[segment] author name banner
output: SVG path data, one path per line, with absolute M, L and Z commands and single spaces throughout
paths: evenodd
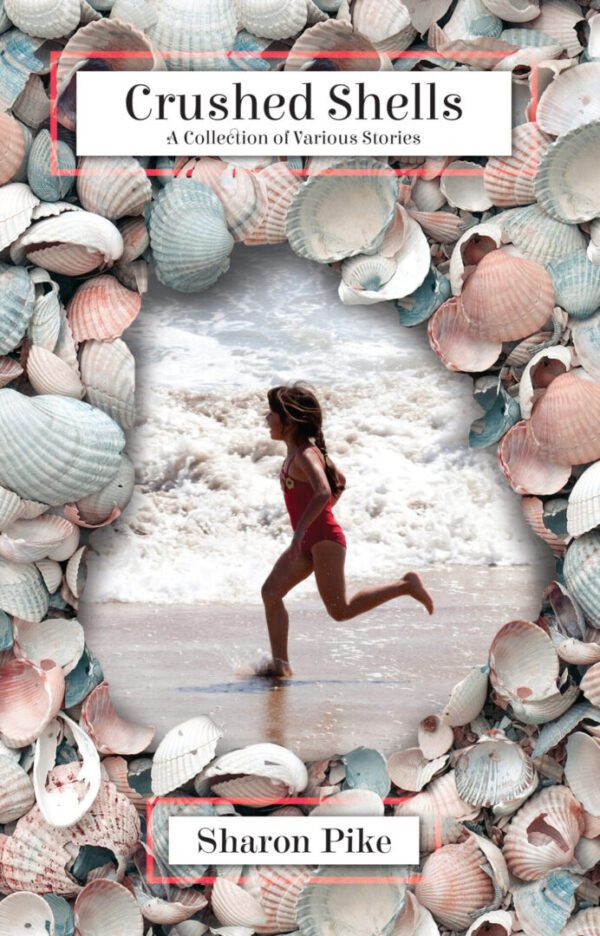
M 314 864 L 323 865 L 414 865 L 419 863 L 419 817 L 275 817 L 200 817 L 180 816 L 169 818 L 169 865 L 269 864 L 276 865 Z
M 498 156 L 511 154 L 511 72 L 334 72 L 219 72 L 81 72 L 77 73 L 77 155 L 173 156 L 178 155 L 252 156 L 335 155 L 344 156 L 389 155 Z

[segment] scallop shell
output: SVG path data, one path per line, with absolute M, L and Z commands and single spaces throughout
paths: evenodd
M 540 725 L 557 718 L 570 708 L 579 695 L 579 689 L 577 685 L 568 684 L 563 691 L 557 691 L 540 699 L 526 700 L 513 699 L 510 704 L 514 718 L 528 725 Z
M 600 310 L 592 316 L 583 320 L 573 319 L 570 323 L 573 342 L 579 362 L 595 380 L 600 381 Z
M 31 36 L 50 38 L 58 38 L 66 35 L 73 31 L 79 24 L 81 15 L 81 8 L 78 0 L 63 0 L 59 3 L 54 0 L 3 0 L 6 13 L 14 24 L 25 33 Z
M 75 668 L 83 653 L 84 647 L 84 633 L 81 624 L 75 619 L 53 618 L 37 623 L 29 622 L 14 618 L 13 623 L 15 642 L 15 656 L 35 662 L 41 666 L 43 659 L 51 659 L 61 667 L 65 676 Z
M 116 226 L 107 219 L 89 212 L 73 211 L 40 220 L 33 224 L 11 247 L 11 258 L 16 265 L 28 262 L 38 265 L 47 270 L 73 276 L 84 274 L 104 264 L 110 265 L 121 256 L 123 249 L 123 240 Z
M 11 491 L 3 487 L 0 487 L 0 531 L 4 530 L 8 525 L 20 515 L 22 507 L 22 501 L 18 496 Z
M 25 269 L 21 268 L 12 268 L 0 263 L 0 354 L 6 354 L 17 348 L 25 334 L 34 309 L 34 300 L 35 296 L 33 284 Z
M 196 863 L 191 865 L 169 864 L 169 834 L 170 817 L 192 816 L 197 817 L 211 816 L 215 814 L 215 807 L 201 799 L 196 801 L 159 801 L 154 804 L 151 812 L 150 831 L 147 835 L 148 841 L 151 841 L 151 851 L 158 868 L 161 877 L 176 878 L 182 886 L 188 886 L 206 874 L 207 866 Z
M 494 364 L 502 352 L 502 342 L 478 338 L 466 322 L 463 312 L 460 298 L 453 296 L 441 305 L 429 320 L 427 332 L 430 344 L 435 354 L 449 370 L 478 372 L 486 370 Z
M 68 194 L 73 186 L 75 175 L 60 175 L 54 169 L 51 157 L 51 141 L 49 131 L 43 128 L 37 134 L 29 152 L 27 164 L 27 178 L 32 191 L 42 200 L 46 202 L 54 202 L 64 199 Z M 59 172 L 73 172 L 76 167 L 76 159 L 73 152 L 66 142 L 59 139 L 55 145 L 55 164 Z
M 208 186 L 220 200 L 223 206 L 227 225 L 235 240 L 242 240 L 249 236 L 262 222 L 267 212 L 268 202 L 266 186 L 260 175 L 210 157 L 204 157 L 194 161 L 191 173 L 184 168 L 182 172 L 196 181 Z
M 130 755 L 137 754 L 146 749 L 155 735 L 155 728 L 138 725 L 123 719 L 116 712 L 109 695 L 108 685 L 105 681 L 95 688 L 84 701 L 81 714 L 81 726 L 91 737 L 98 751 L 103 754 L 123 754 Z
M 146 815 L 146 809 L 149 796 L 142 795 L 130 782 L 128 762 L 121 756 L 109 756 L 102 759 L 102 776 L 112 781 L 120 792 L 127 797 L 141 815 Z M 145 760 L 147 761 L 149 771 L 152 763 L 151 758 L 131 762 L 131 767 Z M 157 805 L 153 810 L 153 815 L 156 815 Z M 131 773 L 135 775 L 135 770 Z
M 501 469 L 512 488 L 521 495 L 534 494 L 553 494 L 562 489 L 568 481 L 571 473 L 571 466 L 548 461 L 531 438 L 527 421 L 522 420 L 509 429 L 499 445 L 498 454 Z
M 512 819 L 503 843 L 503 853 L 511 872 L 523 880 L 537 880 L 553 870 L 569 864 L 573 861 L 575 848 L 582 834 L 584 825 L 582 807 L 566 787 L 558 785 L 544 789 L 529 800 Z
M 25 84 L 24 88 L 14 102 L 12 109 L 14 116 L 33 131 L 37 131 L 43 123 L 49 119 L 50 103 L 49 97 L 41 78 L 35 74 L 31 74 Z
M 0 186 L 12 180 L 20 167 L 25 153 L 25 133 L 21 124 L 7 112 L 0 112 Z
M 62 569 L 57 561 L 49 559 L 43 559 L 36 562 L 36 566 L 41 574 L 45 584 L 50 594 L 54 593 L 60 586 L 62 578 Z
M 121 264 L 130 262 L 139 258 L 147 249 L 149 245 L 149 238 L 147 229 L 144 218 L 140 217 L 128 217 L 120 220 L 117 226 L 123 238 L 124 246 L 123 253 L 120 259 Z
M 10 245 L 30 224 L 34 206 L 39 205 L 39 200 L 27 184 L 20 182 L 13 182 L 0 187 L 0 251 Z
M 211 893 L 211 906 L 214 913 L 220 923 L 227 927 L 247 927 L 256 933 L 256 928 L 265 926 L 267 919 L 265 912 L 258 901 L 241 887 L 224 877 L 218 877 L 213 885 Z
M 376 50 L 375 46 L 362 34 L 353 30 L 349 22 L 331 19 L 324 23 L 320 23 L 306 30 L 296 39 L 285 61 L 284 70 L 304 70 L 323 60 L 324 56 L 311 57 L 311 53 L 321 52 L 346 53 L 356 53 L 338 57 L 337 54 L 327 61 L 333 63 L 335 69 L 342 71 L 353 70 L 382 70 L 385 56 Z
M 425 758 L 419 747 L 406 749 L 391 755 L 387 760 L 387 764 L 390 777 L 395 786 L 402 790 L 418 792 L 438 773 L 444 769 L 448 762 L 448 757 L 442 756 L 430 761 Z
M 367 37 L 380 51 L 388 51 L 391 55 L 407 49 L 418 34 L 411 22 L 411 17 L 406 5 L 398 0 L 354 0 L 352 8 L 352 20 L 355 31 Z
M 538 497 L 521 497 L 521 508 L 524 518 L 535 534 L 548 544 L 555 554 L 560 554 L 564 553 L 566 545 L 570 538 L 567 536 L 558 536 L 550 531 L 544 522 L 544 504 Z
M 23 373 L 23 369 L 17 362 L 10 358 L 6 357 L 0 357 L 0 388 L 8 385 Z
M 576 727 L 584 720 L 594 721 L 600 724 L 600 710 L 586 702 L 582 701 L 576 703 L 554 722 L 546 724 L 541 729 L 532 753 L 533 758 L 538 759 L 558 745 Z
M 128 889 L 115 881 L 99 879 L 91 881 L 78 895 L 74 907 L 74 914 L 77 931 L 82 936 L 129 936 L 142 936 L 144 929 L 143 917 L 137 902 Z
M 541 31 L 564 46 L 570 58 L 577 56 L 581 53 L 581 46 L 574 27 L 581 18 L 581 8 L 572 0 L 545 0 L 540 6 L 540 15 L 533 20 L 522 25 L 524 29 Z
M 146 30 L 155 47 L 165 54 L 167 68 L 177 70 L 197 70 L 218 69 L 226 67 L 227 60 L 224 55 L 226 51 L 232 49 L 236 34 L 236 6 L 227 0 L 207 0 L 199 5 L 192 0 L 171 0 L 165 1 L 151 0 L 150 8 L 156 16 L 156 22 Z M 207 55 L 210 51 L 221 52 L 221 55 Z
M 37 569 L 31 564 L 16 564 L 7 562 L 0 558 L 0 608 L 9 613 L 30 621 L 36 622 L 41 621 L 48 609 L 49 594 Z
M 27 773 L 19 764 L 12 761 L 7 757 L 0 755 L 0 824 L 6 824 L 18 819 L 32 808 L 35 801 L 35 796 L 32 783 Z
M 584 250 L 580 250 L 550 263 L 548 269 L 553 282 L 556 298 L 556 302 L 572 316 L 576 318 L 586 318 L 594 314 L 600 304 L 600 268 L 590 262 Z
M 30 936 L 56 936 L 53 913 L 50 906 L 42 896 L 27 891 L 23 892 L 11 894 L 0 902 L 0 933 L 4 936 L 11 936 L 20 932 L 25 932 Z
M 467 724 L 474 720 L 480 713 L 486 700 L 488 687 L 488 667 L 474 667 L 469 671 L 468 675 L 453 688 L 448 701 L 442 715 L 443 721 L 451 727 L 459 727 Z
M 158 279 L 166 285 L 184 292 L 192 292 L 208 288 L 229 268 L 229 258 L 234 242 L 227 228 L 223 208 L 220 201 L 208 187 L 191 179 L 173 179 L 162 189 L 153 205 L 150 221 L 150 239 Z
M 124 342 L 118 339 L 114 341 L 86 341 L 82 351 L 80 363 L 82 380 L 85 387 L 86 397 L 89 403 L 105 412 L 123 428 L 131 428 L 135 423 L 135 364 L 133 356 Z
M 109 15 L 111 18 L 119 20 L 133 26 L 138 30 L 144 32 L 156 24 L 158 17 L 158 13 L 155 7 L 147 3 L 147 0 L 115 0 L 111 7 Z
M 500 218 L 470 227 L 459 239 L 453 248 L 450 260 L 450 278 L 453 295 L 459 295 L 462 291 L 464 283 L 483 257 L 500 246 L 503 238 L 503 232 Z
M 50 351 L 40 346 L 32 346 L 29 351 L 27 358 L 27 375 L 32 386 L 38 394 L 56 394 L 81 399 L 84 394 L 84 389 L 78 374 L 66 363 Z
M 74 522 L 81 526 L 94 527 L 104 525 L 117 509 L 118 513 L 129 503 L 133 492 L 135 477 L 135 470 L 130 458 L 124 452 L 117 473 L 106 486 L 95 493 L 79 500 L 75 508 L 76 514 L 74 518 L 69 511 L 69 505 L 65 509 L 65 515 Z
M 39 268 L 34 268 L 29 274 L 35 286 L 35 294 L 34 309 L 29 325 L 27 335 L 32 345 L 41 347 L 51 352 L 55 350 L 61 331 L 61 310 L 58 285 L 50 278 L 49 274 Z M 69 360 L 66 364 L 73 364 Z
M 119 337 L 138 315 L 141 308 L 141 299 L 140 295 L 123 287 L 113 275 L 103 274 L 85 281 L 77 290 L 67 307 L 68 321 L 74 340 L 80 342 L 90 339 L 111 340 Z
M 420 722 L 418 730 L 418 741 L 419 747 L 427 759 L 434 759 L 440 757 L 448 751 L 452 746 L 454 739 L 454 734 L 451 727 L 444 718 L 437 715 L 429 715 Z
M 512 23 L 529 21 L 535 19 L 540 14 L 540 6 L 538 0 L 509 0 L 483 0 L 485 7 L 496 16 Z
M 411 195 L 412 201 L 415 207 L 419 212 L 426 213 L 434 213 L 446 204 L 446 199 L 440 188 L 440 182 L 439 177 L 432 179 L 425 179 L 422 177 L 418 177 L 412 186 Z
M 428 857 L 423 866 L 420 879 L 415 886 L 415 895 L 421 904 L 430 910 L 437 922 L 454 930 L 465 930 L 477 914 L 490 906 L 494 898 L 494 884 L 484 867 L 485 859 L 476 842 L 471 838 L 462 844 L 451 844 L 443 846 Z
M 365 936 L 387 935 L 392 933 L 394 921 L 404 906 L 406 889 L 393 879 L 398 876 L 396 868 L 371 866 L 368 874 L 382 882 L 350 886 L 352 878 L 364 874 L 364 869 L 345 866 L 328 866 L 318 870 L 299 896 L 297 910 L 298 925 L 303 936 L 332 936 L 337 933 L 350 933 L 353 929 Z M 344 884 L 320 882 L 319 878 L 331 878 L 348 881 Z M 390 878 L 389 883 L 384 878 Z
M 88 811 L 94 802 L 100 790 L 101 778 L 100 759 L 92 741 L 82 729 L 62 712 L 59 718 L 53 720 L 44 730 L 36 742 L 33 769 L 33 784 L 38 807 L 46 822 L 53 827 L 62 828 L 72 825 L 80 820 Z M 50 790 L 46 788 L 46 781 L 56 762 L 57 746 L 64 730 L 60 723 L 61 719 L 76 743 L 81 761 L 73 762 L 73 773 L 68 784 L 51 784 Z
M 553 135 L 560 136 L 582 125 L 600 119 L 600 107 L 595 96 L 589 94 L 589 88 L 594 86 L 600 79 L 600 62 L 587 62 L 568 69 L 558 76 L 544 91 L 539 100 L 536 115 L 536 121 L 542 130 Z
M 442 776 L 434 778 L 426 789 L 400 804 L 394 807 L 394 814 L 402 816 L 418 816 L 420 820 L 420 848 L 422 853 L 427 853 L 439 848 L 443 844 L 455 842 L 464 834 L 463 821 L 475 819 L 481 811 L 460 799 L 457 792 L 454 771 L 450 771 Z
M 419 223 L 423 230 L 433 238 L 436 243 L 447 244 L 453 244 L 465 233 L 468 224 L 460 214 L 447 211 L 418 211 L 408 207 L 408 214 Z
M 87 845 L 108 848 L 113 852 L 118 862 L 117 877 L 122 879 L 128 859 L 139 843 L 140 825 L 135 808 L 116 789 L 112 783 L 102 780 L 98 795 L 85 815 L 75 824 L 62 828 L 53 827 L 46 823 L 37 805 L 19 821 L 12 836 L 0 840 L 0 879 L 3 889 L 22 890 L 32 886 L 41 893 L 50 891 L 70 897 L 81 891 L 81 885 L 67 872 L 80 847 Z M 76 762 L 57 766 L 50 774 L 48 780 L 48 792 L 61 788 L 61 795 L 69 795 L 70 786 L 81 782 L 79 778 L 80 764 Z
M 591 906 L 583 910 L 571 917 L 567 924 L 561 932 L 561 936 L 597 936 L 600 931 L 600 908 Z
M 116 474 L 125 440 L 121 429 L 105 414 L 81 401 L 66 397 L 50 395 L 27 398 L 6 387 L 0 391 L 0 428 L 7 441 L 0 452 L 0 482 L 21 496 L 53 505 L 60 505 L 77 500 L 103 488 Z
M 296 193 L 285 220 L 285 229 L 292 249 L 301 256 L 324 263 L 328 263 L 362 253 L 374 254 L 382 244 L 386 230 L 393 220 L 396 213 L 395 201 L 398 193 L 398 179 L 391 170 L 386 171 L 378 159 L 358 158 L 351 161 L 335 163 L 333 168 L 338 171 L 350 170 L 352 174 L 312 176 Z
M 114 157 L 95 157 L 89 156 L 79 159 L 79 174 L 77 178 L 77 192 L 82 206 L 87 210 L 112 220 L 130 216 L 143 215 L 144 207 L 152 198 L 152 188 L 150 180 L 137 159 L 128 156 Z
M 530 417 L 534 403 L 543 393 L 555 377 L 569 370 L 572 365 L 573 359 L 572 349 L 560 345 L 541 350 L 532 355 L 522 373 L 519 388 L 519 402 L 521 415 L 526 419 Z
M 0 668 L 0 736 L 10 747 L 23 747 L 36 739 L 55 716 L 63 701 L 65 688 L 64 677 L 61 667 L 51 660 L 45 659 L 38 665 L 28 660 L 20 660 L 14 659 Z
M 155 753 L 152 766 L 152 790 L 155 795 L 162 796 L 174 790 L 198 774 L 213 758 L 217 743 L 222 733 L 208 716 L 197 716 L 172 728 L 161 741 Z
M 542 457 L 565 465 L 588 463 L 600 457 L 600 384 L 580 378 L 578 372 L 573 370 L 555 378 L 534 407 L 528 424 L 532 441 Z
M 254 886 L 249 890 L 259 902 L 267 917 L 267 923 L 263 931 L 272 932 L 288 932 L 297 926 L 297 905 L 300 894 L 304 888 L 312 880 L 312 872 L 310 868 L 289 866 L 285 867 L 262 865 L 255 868 Z
M 516 620 L 504 625 L 495 636 L 490 649 L 490 680 L 497 693 L 508 702 L 523 700 L 531 701 L 544 698 L 556 692 L 559 669 L 558 656 L 551 640 L 539 626 L 528 621 Z
M 285 220 L 290 205 L 301 184 L 300 180 L 289 168 L 285 162 L 277 162 L 262 169 L 257 173 L 261 182 L 265 186 L 267 198 L 267 211 L 261 223 L 248 235 L 244 239 L 244 243 L 250 246 L 263 244 L 278 243 L 286 241 Z
M 580 536 L 600 525 L 600 461 L 587 467 L 576 482 L 568 498 L 567 517 L 567 523 L 568 531 L 571 536 Z
M 512 129 L 512 151 L 510 156 L 489 157 L 483 172 L 483 188 L 491 204 L 498 206 L 506 206 L 527 205 L 535 201 L 534 183 L 539 167 L 540 161 L 549 146 L 548 138 L 541 132 L 535 123 L 523 123 Z
M 575 905 L 574 893 L 579 881 L 568 872 L 560 870 L 552 872 L 539 880 L 513 888 L 514 906 L 521 929 L 529 936 L 547 936 L 561 933 Z
M 594 156 L 600 144 L 600 121 L 595 121 L 576 128 L 561 136 L 548 149 L 542 158 L 534 186 L 536 197 L 541 206 L 554 218 L 571 223 L 577 223 L 589 220 L 600 214 L 600 180 L 592 168 Z
M 263 778 L 284 785 L 287 789 L 287 795 L 296 795 L 306 788 L 308 781 L 306 768 L 301 760 L 289 750 L 276 744 L 264 743 L 251 745 L 223 755 L 215 760 L 204 772 L 203 776 L 207 778 L 217 778 L 232 775 L 237 775 Z M 211 785 L 214 786 L 214 779 Z
M 384 816 L 384 803 L 382 797 L 372 790 L 356 788 L 358 789 L 346 789 L 325 797 L 321 803 L 313 808 L 310 814 L 314 816 L 328 816 L 347 815 L 364 816 Z
M 500 217 L 504 233 L 526 258 L 543 265 L 585 248 L 585 237 L 577 226 L 559 221 L 547 214 L 540 205 L 534 204 L 503 212 Z
M 239 21 L 244 28 L 254 35 L 272 39 L 285 39 L 295 35 L 303 30 L 307 21 L 307 4 L 304 0 L 251 0 L 236 0 L 235 6 Z
M 452 206 L 471 211 L 484 211 L 492 206 L 492 201 L 484 189 L 483 176 L 480 166 L 476 163 L 464 160 L 457 160 L 450 163 L 442 174 L 440 181 L 440 188 L 448 203 Z M 450 174 L 459 172 L 463 174 Z
M 518 745 L 504 737 L 484 737 L 474 745 L 461 751 L 455 763 L 455 776 L 457 791 L 461 799 L 478 807 L 504 806 L 512 801 L 531 795 L 537 785 L 537 777 L 535 769 L 530 759 Z
M 568 548 L 564 565 L 564 574 L 566 585 L 570 593 L 580 605 L 593 627 L 600 627 L 600 612 L 598 568 L 600 561 L 600 532 L 589 532 L 575 539 Z

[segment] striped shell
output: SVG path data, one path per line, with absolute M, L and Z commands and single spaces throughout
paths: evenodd
M 119 337 L 138 315 L 141 308 L 141 295 L 124 287 L 113 275 L 103 274 L 89 279 L 79 287 L 67 307 L 68 321 L 74 340 L 80 342 L 90 339 L 111 340 Z
M 114 518 L 114 511 L 117 511 L 116 517 L 130 500 L 133 492 L 135 477 L 135 470 L 130 458 L 123 452 L 117 472 L 108 484 L 93 494 L 79 500 L 75 506 L 76 515 L 71 517 L 68 505 L 65 509 L 65 515 L 74 522 L 81 526 L 93 527 L 104 525 L 109 517 Z
M 15 643 L 14 648 L 15 656 L 35 662 L 41 666 L 44 659 L 51 659 L 61 667 L 65 676 L 75 668 L 83 654 L 84 646 L 84 634 L 82 626 L 76 619 L 52 618 L 37 623 L 24 621 L 14 617 L 13 622 Z
M 18 819 L 32 808 L 35 801 L 35 797 L 32 783 L 27 773 L 19 764 L 0 754 L 0 824 L 6 824 Z
M 504 233 L 525 257 L 542 265 L 585 248 L 586 240 L 581 230 L 575 225 L 565 223 L 548 215 L 540 205 L 533 204 L 503 212 L 500 216 Z
M 575 848 L 582 834 L 584 825 L 582 807 L 566 787 L 558 785 L 544 789 L 528 801 L 512 819 L 503 843 L 503 853 L 510 871 L 522 880 L 537 880 L 552 870 L 570 864 L 574 857 Z
M 396 868 L 371 866 L 368 873 L 379 879 L 380 883 L 367 883 L 351 886 L 352 878 L 364 874 L 364 869 L 342 866 L 327 866 L 317 870 L 312 879 L 304 888 L 298 899 L 297 912 L 298 925 L 303 936 L 319 936 L 356 932 L 368 936 L 391 936 L 395 919 L 403 907 L 405 899 L 405 888 L 393 879 L 398 876 Z M 318 878 L 332 878 L 337 882 L 340 878 L 344 883 L 323 883 Z
M 12 747 L 23 747 L 37 738 L 57 713 L 64 699 L 65 680 L 61 667 L 51 660 L 45 659 L 38 665 L 32 661 L 15 659 L 0 668 L 0 736 L 5 743 Z
M 12 243 L 30 224 L 34 207 L 39 204 L 39 199 L 31 190 L 29 186 L 21 182 L 13 182 L 0 187 L 0 251 Z
M 600 62 L 589 62 L 567 69 L 554 80 L 544 91 L 540 98 L 536 113 L 536 121 L 542 130 L 556 136 L 560 136 L 582 125 L 600 119 L 600 105 L 596 96 L 589 94 L 589 87 L 597 84 L 600 79 Z
M 567 526 L 569 534 L 573 536 L 580 536 L 600 525 L 600 460 L 586 468 L 576 482 L 568 498 L 567 517 Z
M 213 758 L 217 743 L 222 733 L 208 716 L 197 716 L 171 729 L 165 736 L 157 747 L 152 764 L 152 790 L 155 795 L 162 796 L 174 790 L 198 774 Z
M 0 558 L 0 608 L 9 613 L 29 621 L 37 622 L 42 620 L 48 610 L 49 594 L 39 572 L 33 564 L 17 564 L 8 562 Z
M 577 538 L 571 543 L 567 551 L 564 566 L 565 581 L 569 592 L 581 607 L 593 627 L 600 627 L 600 582 L 598 573 L 600 566 L 600 532 L 592 531 Z
M 580 250 L 550 263 L 548 267 L 555 291 L 556 303 L 564 309 L 574 318 L 586 318 L 594 314 L 600 304 L 600 267 L 590 262 L 584 249 Z
M 546 391 L 534 406 L 529 421 L 530 436 L 540 455 L 550 461 L 565 465 L 587 463 L 600 458 L 600 384 L 580 377 L 578 370 L 572 370 L 555 378 Z
M 134 157 L 87 157 L 80 158 L 77 182 L 77 192 L 82 206 L 87 210 L 112 220 L 130 216 L 143 215 L 144 207 L 152 198 L 151 182 L 140 163 Z
M 420 880 L 415 886 L 415 895 L 421 904 L 431 911 L 436 921 L 453 930 L 464 930 L 472 923 L 473 916 L 491 905 L 494 897 L 494 885 L 488 873 L 484 869 L 485 859 L 476 842 L 471 838 L 462 844 L 453 844 L 445 845 L 428 857 L 423 866 Z
M 23 160 L 25 153 L 25 132 L 21 124 L 7 112 L 0 112 L 0 185 L 12 180 L 17 172 Z
M 77 932 L 84 936 L 88 934 L 95 936 L 142 936 L 144 929 L 144 922 L 142 913 L 135 898 L 128 889 L 115 881 L 102 879 L 90 881 L 78 894 L 74 907 L 74 915 Z
M 216 759 L 204 772 L 203 776 L 211 779 L 211 786 L 215 786 L 214 778 L 232 775 L 250 776 L 263 778 L 283 784 L 288 790 L 287 795 L 296 795 L 306 788 L 308 780 L 306 768 L 300 759 L 290 751 L 276 744 L 263 743 L 248 746 L 239 750 L 230 752 Z
M 81 11 L 79 0 L 30 0 L 5 0 L 4 5 L 6 13 L 14 24 L 25 33 L 31 36 L 36 36 L 48 38 L 57 38 L 67 35 L 77 27 L 80 21 Z
M 27 374 L 29 381 L 34 389 L 38 394 L 54 394 L 81 399 L 84 394 L 84 387 L 77 372 L 55 354 L 43 347 L 34 345 L 29 351 L 27 358 Z
M 460 752 L 455 764 L 455 775 L 457 791 L 462 800 L 479 807 L 502 806 L 531 794 L 537 785 L 537 775 L 531 760 L 518 745 L 503 737 L 484 737 L 477 744 Z
M 600 180 L 594 169 L 594 155 L 597 151 L 600 141 L 600 119 L 576 128 L 561 136 L 548 149 L 542 158 L 534 186 L 536 197 L 541 206 L 553 217 L 566 222 L 575 223 L 590 220 L 600 214 Z
M 566 780 L 575 797 L 586 811 L 594 817 L 600 817 L 600 789 L 597 782 L 598 772 L 600 768 L 600 746 L 595 739 L 583 732 L 577 731 L 570 735 L 567 742 L 567 759 L 565 767 L 565 774 Z
M 66 142 L 59 139 L 55 145 L 56 172 L 51 159 L 51 143 L 49 130 L 43 129 L 38 132 L 29 152 L 27 164 L 27 178 L 32 191 L 42 200 L 46 202 L 54 202 L 62 200 L 67 196 L 73 186 L 75 179 L 73 174 L 60 175 L 61 172 L 72 173 L 76 166 L 76 159 L 73 152 Z
M 121 256 L 123 249 L 123 240 L 117 228 L 108 220 L 90 212 L 68 211 L 57 216 L 45 218 L 33 224 L 11 247 L 11 258 L 16 265 L 28 262 L 38 265 L 47 270 L 73 276 L 84 274 L 104 264 L 110 265 Z
M 293 36 L 302 31 L 307 21 L 307 5 L 305 0 L 236 0 L 235 7 L 239 21 L 244 29 L 257 36 L 273 39 L 284 39 Z
M 25 334 L 34 311 L 35 292 L 33 284 L 26 270 L 20 267 L 16 268 L 0 263 L 0 354 L 6 354 L 18 347 Z
M 548 147 L 549 141 L 535 123 L 524 123 L 514 128 L 512 132 L 512 151 L 510 156 L 489 157 L 483 172 L 483 185 L 485 192 L 493 205 L 504 207 L 530 204 L 535 201 L 534 183 L 541 159 Z
M 81 376 L 85 390 L 86 398 L 90 404 L 104 411 L 124 429 L 131 428 L 135 422 L 135 364 L 133 356 L 125 343 L 119 339 L 112 341 L 103 341 L 91 340 L 85 341 L 80 360 Z
M 133 755 L 141 752 L 150 744 L 155 733 L 155 728 L 131 723 L 118 716 L 110 699 L 107 682 L 103 682 L 88 695 L 83 704 L 81 715 L 81 725 L 90 736 L 99 752 L 103 754 L 122 754 Z
M 147 29 L 147 33 L 157 49 L 164 53 L 167 68 L 177 70 L 201 70 L 225 68 L 226 62 L 223 53 L 232 48 L 236 33 L 236 16 L 234 6 L 229 0 L 204 0 L 200 5 L 193 0 L 151 0 L 149 5 L 157 20 Z M 208 55 L 210 51 L 221 52 L 221 55 Z

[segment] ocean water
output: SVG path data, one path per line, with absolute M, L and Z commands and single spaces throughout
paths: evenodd
M 93 533 L 91 543 L 97 554 L 91 564 L 85 598 L 100 601 L 259 603 L 260 587 L 277 557 L 290 542 L 291 530 L 277 478 L 286 446 L 270 439 L 264 420 L 268 387 L 298 379 L 309 380 L 317 390 L 325 413 L 324 432 L 329 452 L 347 477 L 347 489 L 334 511 L 348 538 L 346 572 L 349 579 L 378 581 L 424 565 L 518 565 L 545 561 L 548 549 L 525 527 L 518 500 L 500 473 L 495 449 L 471 450 L 466 446 L 470 423 L 482 413 L 472 398 L 472 378 L 448 372 L 431 351 L 424 326 L 402 328 L 392 304 L 344 307 L 337 295 L 339 272 L 295 256 L 287 245 L 253 248 L 235 247 L 229 272 L 206 293 L 181 295 L 154 282 L 139 317 L 124 336 L 137 357 L 138 424 L 128 433 L 128 449 L 136 465 L 137 484 L 132 502 L 113 526 Z M 315 591 L 311 578 L 296 588 L 295 595 Z

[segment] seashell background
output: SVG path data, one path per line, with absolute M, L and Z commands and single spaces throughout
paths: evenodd
M 598 933 L 600 926 L 600 241 L 600 3 L 568 0 L 285 0 L 67 0 L 0 0 L 0 768 L 0 907 L 0 933 L 200 936 L 205 933 L 342 934 L 524 933 L 528 936 Z M 497 446 L 501 471 L 521 500 L 524 519 L 555 554 L 556 573 L 543 595 L 538 620 L 504 622 L 493 641 L 487 663 L 470 671 L 454 689 L 445 708 L 418 725 L 417 745 L 388 758 L 366 747 L 306 765 L 291 751 L 265 743 L 215 757 L 222 732 L 205 714 L 170 730 L 153 755 L 143 756 L 155 732 L 120 718 L 77 618 L 90 531 L 115 521 L 131 497 L 134 478 L 123 435 L 134 419 L 134 361 L 122 334 L 140 312 L 151 262 L 161 283 L 186 292 L 203 290 L 227 272 L 234 242 L 256 245 L 287 241 L 301 257 L 332 265 L 340 274 L 340 297 L 345 304 L 395 303 L 402 326 L 426 323 L 431 347 L 445 368 L 471 373 L 482 416 L 471 428 L 471 446 Z M 150 56 L 110 60 L 115 68 L 306 68 L 317 62 L 339 69 L 469 69 L 473 50 L 480 68 L 511 70 L 514 90 L 514 144 L 511 158 L 327 160 L 75 159 L 74 72 L 107 64 L 89 52 L 146 51 Z M 282 797 L 304 795 L 311 805 L 282 807 L 289 812 L 420 815 L 423 862 L 405 884 L 406 869 L 379 869 L 389 883 L 353 883 L 354 869 L 335 869 L 346 885 L 319 884 L 320 869 L 220 868 L 211 886 L 194 883 L 207 869 L 168 868 L 165 831 L 169 810 L 201 813 L 212 808 L 196 799 L 208 794 L 251 799 L 260 811 L 280 812 Z M 49 53 L 65 48 L 73 53 L 58 66 L 59 169 L 79 168 L 80 176 L 57 176 L 49 162 Z M 181 887 L 148 881 L 145 806 L 151 797 L 175 792 L 192 800 L 187 806 L 155 807 L 151 856 L 156 874 L 181 877 Z M 369 170 L 363 176 L 322 173 L 347 167 Z

